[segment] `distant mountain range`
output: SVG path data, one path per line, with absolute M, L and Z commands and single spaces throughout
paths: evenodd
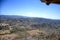
M 56 27 L 54 28 L 58 27 L 59 29 L 60 25 L 60 20 L 48 19 L 44 18 L 32 17 L 20 16 L 18 16 L 14 15 L 16 16 L 10 15 L 0 15 L 0 23 L 5 23 L 3 22 L 8 23 L 12 25 L 14 24 L 15 25 L 19 23 L 21 26 L 21 24 L 35 28 L 45 27 L 43 28 L 47 27 L 49 28 Z
M 14 15 L 0 15 L 0 18 L 30 18 L 34 19 L 38 21 L 38 20 L 47 21 L 52 21 L 59 22 L 60 24 L 60 20 L 58 19 L 51 19 L 45 18 L 33 17 L 22 16 Z

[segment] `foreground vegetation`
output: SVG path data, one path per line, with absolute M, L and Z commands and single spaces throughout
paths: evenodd
M 60 40 L 60 20 L 54 20 L 41 18 L 32 18 L 26 17 L 12 16 L 0 16 L 1 20 L 0 18 L 0 40 Z

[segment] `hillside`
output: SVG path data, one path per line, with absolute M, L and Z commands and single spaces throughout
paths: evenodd
M 10 15 L 0 15 L 0 30 L 1 32 L 0 32 L 0 38 L 1 40 L 9 40 L 10 37 L 10 40 L 60 40 L 60 20 L 54 20 L 55 19 L 37 18 L 37 17 L 16 16 L 16 15 L 14 16 L 12 15 L 11 17 Z M 11 38 L 11 36 L 13 35 L 13 38 Z M 6 38 L 6 36 L 8 37 Z M 7 36 L 8 35 L 8 36 Z M 11 36 L 10 36 L 11 35 Z

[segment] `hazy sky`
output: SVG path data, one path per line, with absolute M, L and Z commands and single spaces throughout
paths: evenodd
M 40 2 L 40 0 L 4 0 L 3 2 L 2 0 L 0 7 L 1 5 L 1 8 L 0 13 L 1 11 L 0 15 L 19 15 L 33 17 L 40 17 L 47 18 L 56 19 L 60 19 L 60 5 L 55 4 L 51 4 L 48 6 L 44 3 Z

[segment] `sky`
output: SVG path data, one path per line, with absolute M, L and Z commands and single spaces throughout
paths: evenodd
M 60 5 L 56 4 L 50 4 L 49 6 L 44 3 L 43 3 L 39 0 L 2 0 L 0 4 L 0 10 L 1 8 L 0 13 L 0 15 L 18 15 L 22 16 L 35 17 L 47 18 L 54 19 L 60 19 Z

